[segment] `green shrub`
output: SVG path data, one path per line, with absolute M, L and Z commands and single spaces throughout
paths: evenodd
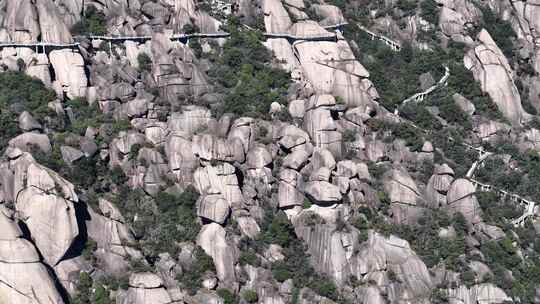
M 252 289 L 246 289 L 242 294 L 242 298 L 249 303 L 256 303 L 258 300 L 258 296 L 256 291 Z
M 192 296 L 200 289 L 202 282 L 202 276 L 208 271 L 215 271 L 215 267 L 213 263 L 212 258 L 207 255 L 201 247 L 197 247 L 194 254 L 196 261 L 184 269 L 183 273 L 175 278 L 180 282 L 182 287 L 186 289 Z
M 342 137 L 343 141 L 347 143 L 354 142 L 355 140 L 355 136 L 356 132 L 354 130 L 350 129 L 346 129 L 343 133 Z
M 252 252 L 241 252 L 241 254 L 239 258 L 239 261 L 240 265 L 244 266 L 245 265 L 251 265 L 256 266 L 260 263 L 256 254 Z
M 30 77 L 21 72 L 2 72 L 0 75 L 0 125 L 2 132 L 0 139 L 0 149 L 6 148 L 7 141 L 17 133 L 17 113 L 13 111 L 12 106 L 16 104 L 20 106 L 21 110 L 25 110 L 31 113 L 36 120 L 42 124 L 46 124 L 45 116 L 54 115 L 54 112 L 48 108 L 48 103 L 55 100 L 56 94 L 53 90 L 47 89 L 39 79 Z
M 415 0 L 398 0 L 397 5 L 397 7 L 403 11 L 405 15 L 414 15 L 416 8 L 417 5 Z
M 325 278 L 320 278 L 313 280 L 308 286 L 315 292 L 320 295 L 331 299 L 337 299 L 338 297 L 337 288 L 336 286 L 331 279 Z
M 235 296 L 229 289 L 221 288 L 217 290 L 218 297 L 219 296 L 224 300 L 224 304 L 234 304 L 238 302 L 236 297 Z
M 222 87 L 226 94 L 223 106 L 219 109 L 220 113 L 230 112 L 243 116 L 267 117 L 271 102 L 284 103 L 290 79 L 290 74 L 278 68 L 272 68 L 270 64 L 272 59 L 271 54 L 262 43 L 263 37 L 259 31 L 249 31 L 242 29 L 238 20 L 233 17 L 228 22 L 226 29 L 231 35 L 224 45 L 221 56 L 212 58 L 214 63 L 208 74 Z
M 149 55 L 144 52 L 142 52 L 138 54 L 137 59 L 138 65 L 140 70 L 143 71 L 151 71 L 152 65 L 152 60 Z
M 421 13 L 420 16 L 425 20 L 431 23 L 431 24 L 438 25 L 439 23 L 439 16 L 438 7 L 437 3 L 433 0 L 423 0 L 420 4 L 421 9 Z
M 71 32 L 75 35 L 87 35 L 91 34 L 96 35 L 103 35 L 107 33 L 107 27 L 105 15 L 94 6 L 90 4 L 86 9 L 82 18 L 80 21 L 73 25 Z
M 462 272 L 460 275 L 460 279 L 466 286 L 471 287 L 475 282 L 475 273 L 469 270 L 468 271 Z

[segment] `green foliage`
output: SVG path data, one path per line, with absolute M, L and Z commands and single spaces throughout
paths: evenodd
M 378 91 L 380 96 L 381 102 L 387 109 L 392 110 L 399 106 L 402 101 L 416 93 L 421 91 L 420 86 L 419 77 L 422 73 L 431 72 L 435 74 L 434 77 L 441 77 L 443 74 L 442 65 L 447 56 L 442 49 L 436 49 L 432 51 L 421 50 L 414 48 L 409 44 L 404 44 L 400 52 L 395 52 L 382 43 L 376 40 L 372 40 L 367 33 L 359 30 L 356 25 L 347 25 L 344 34 L 347 39 L 357 42 L 359 49 L 352 49 L 356 56 L 370 73 L 370 79 L 374 84 Z
M 187 34 L 191 34 L 196 33 L 200 31 L 198 27 L 197 26 L 190 23 L 188 23 L 184 25 L 182 31 L 183 29 L 183 33 Z
M 246 302 L 251 303 L 257 303 L 258 299 L 258 295 L 256 291 L 252 289 L 247 289 L 243 291 L 242 296 L 242 297 Z
M 303 206 L 302 204 L 303 209 L 309 209 L 312 205 L 311 200 L 310 202 L 309 198 L 305 197 L 304 199 Z
M 284 212 L 278 212 L 270 221 L 269 225 L 264 230 L 263 238 L 265 243 L 272 244 L 272 243 L 277 244 L 283 247 L 289 247 L 295 238 L 294 227 L 289 221 L 287 217 Z
M 420 16 L 424 19 L 432 24 L 437 25 L 439 24 L 439 16 L 438 7 L 437 3 L 433 0 L 424 0 L 420 3 L 421 11 Z
M 397 7 L 403 11 L 405 15 L 409 16 L 410 15 L 414 15 L 417 5 L 415 0 L 398 0 L 397 5 Z
M 407 226 L 398 226 L 392 228 L 392 233 L 396 234 L 400 237 L 406 239 L 411 245 L 413 249 L 422 259 L 428 267 L 432 267 L 441 262 L 445 263 L 449 269 L 456 271 L 463 267 L 460 262 L 459 257 L 465 253 L 465 245 L 464 234 L 461 228 L 457 228 L 458 236 L 454 239 L 444 239 L 440 238 L 438 233 L 440 228 L 446 228 L 451 222 L 447 214 L 437 211 L 426 211 L 423 217 L 419 219 L 417 225 Z M 454 218 L 453 223 L 454 226 L 456 221 Z
M 144 52 L 142 52 L 138 54 L 137 59 L 138 65 L 140 70 L 143 71 L 150 71 L 152 67 L 152 60 L 149 55 Z
M 470 130 L 472 129 L 472 124 L 469 119 L 466 113 L 463 112 L 460 107 L 456 105 L 451 96 L 446 96 L 448 97 L 442 99 L 442 104 L 439 105 L 440 115 L 443 118 L 449 123 L 455 124 L 459 126 L 463 126 L 465 129 Z
M 490 34 L 493 39 L 504 54 L 508 59 L 512 59 L 513 51 L 513 38 L 516 38 L 517 36 L 511 25 L 509 21 L 504 20 L 493 12 L 491 8 L 483 5 L 478 5 L 481 11 L 483 16 L 482 23 L 479 28 L 485 28 Z
M 511 220 L 520 216 L 522 213 L 512 202 L 505 200 L 499 198 L 496 193 L 492 192 L 481 192 L 476 194 L 476 196 L 479 202 L 480 206 L 484 212 L 482 216 L 485 222 L 496 226 L 503 227 Z
M 202 276 L 208 271 L 215 271 L 215 267 L 213 263 L 212 258 L 206 254 L 202 248 L 197 247 L 194 254 L 196 261 L 184 269 L 183 273 L 176 278 L 185 289 L 192 295 L 194 295 L 200 287 L 202 282 Z M 229 303 L 235 303 L 234 301 Z
M 48 108 L 47 104 L 56 98 L 55 92 L 46 88 L 40 80 L 31 77 L 21 72 L 2 72 L 0 76 L 0 153 L 7 147 L 7 141 L 18 134 L 18 126 L 17 119 L 19 114 L 25 110 L 32 114 L 35 119 L 43 125 L 47 123 L 44 117 L 53 115 L 53 112 Z
M 475 282 L 475 275 L 473 271 L 468 270 L 466 271 L 461 273 L 460 275 L 460 279 L 466 286 L 471 287 Z
M 87 260 L 92 261 L 94 260 L 93 253 L 97 248 L 97 244 L 93 239 L 89 238 L 88 238 L 81 254 L 81 256 Z
M 238 299 L 236 297 L 229 289 L 221 288 L 217 290 L 218 297 L 219 296 L 224 300 L 224 304 L 234 304 L 238 303 Z
M 238 19 L 230 18 L 226 29 L 231 35 L 223 47 L 223 53 L 218 57 L 211 58 L 214 62 L 209 74 L 219 84 L 226 95 L 224 104 L 219 113 L 231 112 L 243 116 L 265 117 L 268 113 L 270 104 L 274 102 L 284 103 L 290 79 L 289 73 L 270 66 L 271 54 L 261 42 L 263 38 L 262 33 L 255 31 L 248 31 L 241 28 Z
M 444 130 L 442 131 L 434 132 L 431 136 L 431 140 L 434 146 L 440 148 L 444 153 L 445 161 L 448 161 L 451 166 L 454 170 L 457 176 L 464 176 L 467 171 L 471 166 L 473 162 L 477 160 L 477 153 L 466 149 L 462 144 L 463 140 L 460 134 L 451 130 Z M 452 141 L 448 138 L 454 139 Z
M 198 194 L 192 186 L 187 187 L 181 194 L 175 195 L 164 192 L 159 193 L 154 200 L 139 189 L 132 189 L 124 185 L 125 177 L 119 169 L 113 169 L 117 177 L 112 178 L 121 184 L 118 192 L 111 200 L 119 209 L 131 226 L 133 232 L 138 240 L 137 244 L 142 250 L 145 255 L 151 258 L 157 257 L 159 253 L 167 252 L 174 256 L 177 252 L 177 244 L 183 242 L 189 241 L 194 242 L 201 226 L 195 213 L 195 204 L 198 198 Z
M 239 260 L 240 265 L 244 266 L 245 265 L 251 265 L 256 266 L 261 263 L 259 261 L 259 260 L 257 256 L 254 252 L 250 251 L 242 251 L 240 255 Z
M 474 105 L 477 112 L 487 116 L 488 118 L 501 120 L 503 116 L 489 96 L 482 92 L 480 86 L 474 79 L 471 71 L 467 70 L 461 63 L 453 63 L 449 66 L 451 75 L 448 80 L 448 87 L 459 93 L 470 100 Z
M 85 272 L 81 272 L 79 276 L 79 282 L 75 292 L 75 296 L 71 299 L 70 303 L 75 304 L 113 304 L 115 300 L 111 300 L 110 295 L 110 291 L 103 286 L 102 284 L 94 282 L 90 275 Z
M 346 129 L 343 133 L 342 137 L 343 141 L 347 143 L 354 142 L 356 133 L 354 130 L 350 129 Z
M 73 25 L 71 32 L 75 35 L 87 35 L 91 34 L 96 35 L 103 35 L 107 33 L 107 27 L 105 15 L 94 6 L 90 4 L 86 9 L 83 16 L 80 21 Z
M 66 102 L 66 105 L 72 109 L 73 115 L 73 120 L 67 130 L 80 135 L 84 135 L 88 127 L 99 128 L 100 125 L 108 120 L 102 113 L 95 102 L 92 106 L 83 98 L 78 97 L 73 99 Z
M 125 183 L 126 182 L 128 178 L 127 177 L 123 171 L 119 166 L 115 166 L 110 172 L 110 178 L 112 182 L 113 183 L 117 185 L 121 185 Z

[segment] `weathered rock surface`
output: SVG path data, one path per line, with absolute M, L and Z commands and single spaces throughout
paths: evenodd
M 469 181 L 465 179 L 456 179 L 451 185 L 447 194 L 447 210 L 452 214 L 459 212 L 462 214 L 469 223 L 477 223 L 481 221 L 481 216 L 482 212 L 477 199 L 474 194 L 476 190 L 473 184 Z
M 522 108 L 520 95 L 514 83 L 514 77 L 513 72 L 505 56 L 493 40 L 489 33 L 485 30 L 482 30 L 477 37 L 480 42 L 480 44 L 468 52 L 464 58 L 464 63 L 467 68 L 472 71 L 475 79 L 481 83 L 481 87 L 483 91 L 488 93 L 505 117 L 510 120 L 513 124 L 519 124 L 528 119 L 528 115 Z
M 129 285 L 130 286 L 124 299 L 120 299 L 120 303 L 125 304 L 166 304 L 171 303 L 171 299 L 167 291 L 163 286 L 163 281 L 157 275 L 150 273 L 135 273 L 130 276 Z
M 220 282 L 220 286 L 234 287 L 236 281 L 236 277 L 234 269 L 234 265 L 236 261 L 236 254 L 237 249 L 227 241 L 225 229 L 216 223 L 210 223 L 202 227 L 197 240 L 197 244 L 202 247 L 205 252 L 213 259 Z
M 44 303 L 56 303 L 60 304 L 64 303 L 60 294 L 57 290 L 55 285 L 54 278 L 50 276 L 46 267 L 41 263 L 38 253 L 30 241 L 22 238 L 23 234 L 19 227 L 8 215 L 9 211 L 3 207 L 0 210 L 0 279 L 2 283 L 0 286 L 0 300 L 6 303 L 19 303 L 23 304 Z

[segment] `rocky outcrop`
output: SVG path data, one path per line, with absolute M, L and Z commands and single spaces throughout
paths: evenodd
M 88 81 L 86 76 L 83 59 L 81 55 L 71 50 L 54 50 L 50 52 L 49 57 L 50 61 L 55 73 L 58 86 L 61 87 L 63 92 L 65 92 L 68 98 L 72 99 L 76 97 L 85 97 L 88 85 Z
M 468 222 L 473 224 L 481 222 L 481 216 L 482 212 L 477 199 L 474 194 L 476 190 L 473 184 L 469 181 L 465 179 L 457 179 L 453 181 L 447 193 L 447 204 L 446 208 L 452 215 L 458 212 L 462 214 Z
M 490 35 L 486 30 L 482 30 L 478 35 L 479 45 L 467 52 L 464 58 L 464 63 L 467 69 L 471 70 L 475 79 L 480 82 L 482 91 L 488 93 L 505 117 L 514 124 L 519 124 L 529 119 L 529 115 L 522 108 L 520 95 L 514 83 L 514 77 L 513 72 L 505 56 L 493 40 Z
M 204 225 L 200 232 L 197 240 L 197 244 L 202 247 L 205 252 L 213 259 L 221 286 L 227 287 L 233 289 L 236 283 L 236 277 L 234 269 L 234 265 L 236 261 L 237 249 L 227 240 L 225 229 L 215 222 L 210 224 Z
M 306 112 L 304 116 L 303 127 L 307 131 L 316 147 L 327 149 L 332 152 L 335 156 L 339 157 L 342 153 L 341 148 L 341 143 L 342 137 L 341 133 L 337 131 L 337 126 L 330 112 L 331 107 L 335 105 L 335 100 L 333 96 L 329 95 L 315 95 L 306 102 Z
M 35 133 L 28 132 L 19 135 L 13 138 L 9 142 L 9 146 L 20 149 L 24 151 L 30 151 L 36 147 L 43 152 L 47 153 L 51 152 L 52 148 L 50 141 L 47 135 Z
M 113 274 L 121 274 L 128 268 L 128 261 L 129 257 L 138 258 L 142 255 L 137 250 L 133 249 L 126 245 L 134 241 L 134 238 L 119 210 L 110 202 L 106 199 L 100 198 L 98 201 L 99 213 L 88 207 L 89 219 L 86 223 L 88 237 L 96 242 L 97 248 L 95 253 L 98 259 L 106 270 Z
M 293 44 L 293 50 L 301 66 L 303 81 L 309 83 L 310 85 L 317 94 L 330 94 L 334 96 L 340 96 L 348 106 L 355 106 L 370 105 L 374 100 L 378 98 L 378 94 L 369 79 L 369 73 L 355 58 L 351 49 L 345 40 L 338 40 L 338 42 L 322 41 L 299 41 Z
M 427 185 L 425 190 L 426 202 L 426 206 L 433 208 L 438 208 L 446 205 L 446 195 L 454 178 L 454 171 L 446 164 L 441 165 L 436 165 L 433 174 L 430 178 Z
M 145 304 L 149 303 L 154 304 L 167 304 L 171 303 L 171 299 L 167 291 L 163 286 L 163 280 L 156 275 L 151 273 L 135 273 L 130 276 L 129 283 L 129 288 L 124 298 L 117 299 L 122 304 Z
M 41 263 L 39 254 L 34 247 L 31 242 L 23 238 L 23 233 L 14 221 L 10 218 L 8 210 L 3 207 L 0 210 L 0 300 L 4 303 L 18 303 L 23 304 L 46 303 L 55 303 L 60 304 L 64 303 L 60 293 L 57 291 L 54 279 L 49 273 L 46 267 Z
M 467 0 L 459 0 L 455 1 L 443 0 L 437 0 L 438 3 L 442 4 L 439 17 L 439 25 L 443 33 L 447 36 L 456 41 L 463 42 L 469 44 L 473 43 L 472 39 L 467 32 L 468 27 L 478 23 L 482 15 L 480 10 L 471 2 Z
M 31 234 L 31 236 L 46 262 L 50 265 L 55 265 L 62 259 L 79 233 L 74 204 L 78 203 L 78 198 L 74 191 L 73 185 L 63 179 L 55 173 L 35 163 L 30 163 L 24 172 L 17 170 L 15 174 L 21 174 L 26 177 L 26 183 L 18 193 L 15 204 L 17 211 L 19 211 L 24 222 Z
M 422 214 L 422 209 L 418 206 L 422 204 L 422 199 L 419 191 L 414 181 L 406 171 L 402 170 L 392 169 L 388 174 L 384 181 L 383 185 L 391 204 L 393 218 L 396 223 L 403 224 L 413 224 Z
M 449 297 L 458 301 L 465 304 L 482 303 L 503 303 L 507 301 L 512 302 L 511 298 L 501 289 L 497 287 L 491 283 L 482 283 L 484 284 L 475 285 L 469 288 L 463 285 L 455 289 L 451 289 L 448 291 Z

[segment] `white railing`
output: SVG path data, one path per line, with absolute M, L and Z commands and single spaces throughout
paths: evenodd
M 445 73 L 441 79 L 435 84 L 423 92 L 417 93 L 406 99 L 400 103 L 403 105 L 409 102 L 413 101 L 418 102 L 423 101 L 426 97 L 439 88 L 447 85 L 447 81 L 450 76 L 450 71 L 448 67 L 444 65 L 445 71 Z
M 371 39 L 374 40 L 376 39 L 382 41 L 387 45 L 390 46 L 391 49 L 395 51 L 400 51 L 401 47 L 401 44 L 383 35 L 374 33 L 365 27 L 361 25 L 357 26 L 363 31 L 370 35 Z
M 534 216 L 537 203 L 533 201 L 527 199 L 521 196 L 516 194 L 510 193 L 502 189 L 497 188 L 489 184 L 485 184 L 471 178 L 469 178 L 477 190 L 485 192 L 493 192 L 500 196 L 502 199 L 509 198 L 513 202 L 519 204 L 524 205 L 525 209 L 523 214 L 519 217 L 511 221 L 512 224 L 516 226 L 523 225 L 524 221 L 530 216 Z

